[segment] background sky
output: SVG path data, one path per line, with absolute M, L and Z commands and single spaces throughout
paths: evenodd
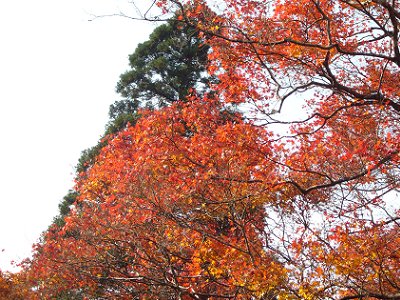
M 10 260 L 19 261 L 29 255 L 33 244 L 47 228 L 58 211 L 58 204 L 73 185 L 74 169 L 81 151 L 96 144 L 108 119 L 108 106 L 120 98 L 115 92 L 115 86 L 120 74 L 128 69 L 128 55 L 133 52 L 139 42 L 144 42 L 157 24 L 117 17 L 98 18 L 90 22 L 93 14 L 98 15 L 122 12 L 134 15 L 134 9 L 126 0 L 14 0 L 0 2 L 0 269 L 10 269 Z

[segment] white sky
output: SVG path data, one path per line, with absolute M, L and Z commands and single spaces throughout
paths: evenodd
M 120 97 L 113 91 L 120 74 L 128 68 L 128 55 L 134 51 L 138 42 L 144 42 L 156 25 L 122 18 L 99 18 L 89 23 L 90 14 L 108 14 L 129 9 L 127 0 L 14 0 L 0 2 L 0 221 L 0 269 L 9 269 L 11 260 L 19 261 L 30 254 L 31 246 L 47 228 L 58 211 L 58 204 L 73 185 L 74 168 L 82 150 L 94 145 L 102 134 L 107 120 L 108 106 Z

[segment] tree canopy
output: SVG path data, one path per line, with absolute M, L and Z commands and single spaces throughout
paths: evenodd
M 147 41 L 138 45 L 134 53 L 129 56 L 130 65 L 131 69 L 121 75 L 116 90 L 124 97 L 130 100 L 130 106 L 123 105 L 122 109 L 135 109 L 140 106 L 146 105 L 155 106 L 164 106 L 179 100 L 185 100 L 192 88 L 196 88 L 197 92 L 208 87 L 207 86 L 209 79 L 206 75 L 207 57 L 209 47 L 198 34 L 198 30 L 193 26 L 174 19 L 165 24 L 161 25 L 154 30 Z M 114 118 L 115 112 L 122 106 L 116 105 L 111 107 L 110 116 Z
M 400 211 L 399 207 L 400 125 L 400 57 L 399 42 L 400 3 L 379 0 L 259 1 L 222 0 L 209 3 L 201 0 L 164 0 L 157 3 L 165 10 L 178 11 L 177 19 L 196 31 L 208 46 L 208 72 L 219 79 L 209 84 L 211 91 L 196 92 L 196 84 L 185 97 L 159 98 L 172 104 L 156 110 L 141 109 L 137 123 L 114 135 L 100 151 L 94 163 L 77 182 L 78 195 L 75 208 L 65 219 L 65 225 L 58 231 L 49 231 L 47 241 L 37 246 L 33 259 L 23 269 L 39 299 L 53 299 L 66 292 L 93 299 L 400 299 Z M 304 108 L 289 117 L 289 106 L 299 103 Z M 233 104 L 237 105 L 243 113 L 222 114 Z

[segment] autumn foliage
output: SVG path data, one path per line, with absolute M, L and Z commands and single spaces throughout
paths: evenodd
M 155 111 L 143 110 L 137 123 L 110 137 L 93 166 L 80 176 L 76 187 L 79 196 L 63 227 L 49 229 L 42 244 L 36 246 L 33 259 L 23 272 L 39 299 L 158 299 L 400 299 L 400 213 L 399 206 L 400 52 L 399 48 L 400 8 L 398 1 L 365 0 L 249 1 L 230 0 L 212 2 L 173 0 L 158 3 L 165 10 L 179 11 L 180 20 L 198 28 L 210 48 L 208 72 L 220 79 L 211 86 L 213 92 L 198 97 L 194 89 L 187 98 Z
M 29 282 L 25 276 L 26 273 L 22 272 L 19 274 L 13 274 L 8 272 L 4 272 L 0 271 L 0 300 L 18 300 L 33 299 L 37 299 L 31 288 L 32 287 Z

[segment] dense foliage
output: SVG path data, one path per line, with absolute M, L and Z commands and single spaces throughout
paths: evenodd
M 32 299 L 36 297 L 31 289 L 31 286 L 28 281 L 24 274 L 20 274 L 4 273 L 0 271 L 0 300 L 19 300 Z
M 400 212 L 399 208 L 400 124 L 400 51 L 399 47 L 400 5 L 397 1 L 365 0 L 257 1 L 222 0 L 209 3 L 199 0 L 164 0 L 157 3 L 166 11 L 172 9 L 179 12 L 178 20 L 196 30 L 209 46 L 208 72 L 219 79 L 209 83 L 212 91 L 190 92 L 174 98 L 171 105 L 155 110 L 141 110 L 137 123 L 118 132 L 100 151 L 95 161 L 78 180 L 75 206 L 65 219 L 65 225 L 58 231 L 49 230 L 45 242 L 37 246 L 34 256 L 22 274 L 28 277 L 38 299 L 57 299 L 67 294 L 72 299 L 400 299 Z M 233 104 L 241 108 L 242 113 L 226 113 Z M 290 113 L 290 105 L 298 107 Z
M 179 100 L 183 101 L 189 94 L 192 88 L 196 88 L 197 92 L 207 89 L 207 84 L 211 79 L 206 75 L 207 55 L 210 47 L 198 36 L 198 32 L 195 27 L 178 21 L 174 19 L 155 29 L 146 42 L 139 44 L 134 53 L 129 58 L 131 68 L 120 76 L 120 80 L 117 85 L 117 91 L 123 96 L 131 100 L 129 110 L 145 105 L 152 107 L 164 106 Z M 115 116 L 115 111 L 118 111 L 119 105 L 111 107 L 111 117 Z M 126 109 L 127 105 L 122 106 Z

